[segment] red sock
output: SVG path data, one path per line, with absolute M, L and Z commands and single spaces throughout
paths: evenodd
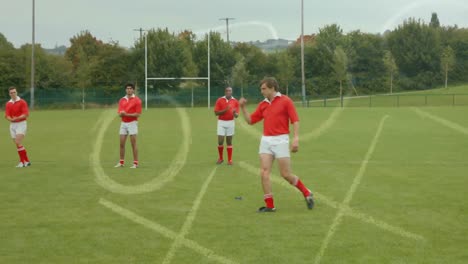
M 25 150 L 24 146 L 18 146 L 17 148 L 19 156 L 20 156 L 20 161 L 24 163 L 25 162 L 29 162 L 29 159 L 28 158 L 26 148 Z
M 17 146 L 17 149 L 20 160 L 20 162 L 24 163 L 25 159 L 24 158 L 24 150 L 25 150 L 23 146 Z
M 274 208 L 274 204 L 273 195 L 271 194 L 265 194 L 264 197 L 264 202 L 265 200 L 266 207 L 270 208 Z
M 124 160 L 122 159 L 118 162 L 122 165 L 124 164 Z
M 295 185 L 296 188 L 298 189 L 303 193 L 304 197 L 305 197 L 309 196 L 311 192 L 310 191 L 309 189 L 305 187 L 305 186 L 301 181 L 300 179 L 297 179 L 297 183 Z
M 219 160 L 223 160 L 223 154 L 224 146 L 222 145 L 218 145 Z
M 232 145 L 228 145 L 227 148 L 228 157 L 228 161 L 232 161 L 232 155 L 233 149 Z
M 134 160 L 133 164 L 138 166 L 138 161 L 136 160 Z

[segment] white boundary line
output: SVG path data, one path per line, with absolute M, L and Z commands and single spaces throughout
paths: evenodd
M 369 159 L 370 160 L 380 136 L 381 132 L 382 132 L 385 121 L 388 117 L 388 114 L 381 119 L 377 132 L 374 137 L 356 176 L 355 177 L 350 188 L 347 193 L 342 203 L 344 206 L 349 206 L 354 194 L 357 189 L 366 170 Z M 340 207 L 335 217 L 325 238 L 322 243 L 321 247 L 315 259 L 315 264 L 320 263 L 323 256 L 332 238 L 341 222 L 342 219 L 345 214 L 345 209 L 342 207 Z
M 193 206 L 188 215 L 179 233 L 174 240 L 169 251 L 164 259 L 163 264 L 169 264 L 172 260 L 175 255 L 176 251 L 181 247 L 184 238 L 189 232 L 195 219 L 196 215 L 201 203 L 204 196 L 208 188 L 208 186 L 212 180 L 215 174 L 217 167 L 215 167 L 210 174 L 203 184 L 199 193 L 193 204 Z
M 456 123 L 440 117 L 434 115 L 424 111 L 418 108 L 412 108 L 412 110 L 416 112 L 418 114 L 423 117 L 427 117 L 435 121 L 444 126 L 452 129 L 463 134 L 468 135 L 468 128 L 466 128 Z
M 404 237 L 416 240 L 424 241 L 426 239 L 420 235 L 415 234 L 407 231 L 399 227 L 393 226 L 381 220 L 375 218 L 366 214 L 359 212 L 346 205 L 341 204 L 326 196 L 314 191 L 314 195 L 317 199 L 318 202 L 322 203 L 331 207 L 335 209 L 343 209 L 346 216 L 352 217 L 367 223 L 375 225 L 376 227 L 395 234 Z M 260 172 L 259 169 L 245 162 L 241 161 L 239 164 L 240 167 L 252 174 L 258 176 Z M 270 179 L 275 183 L 287 188 L 291 188 L 291 185 L 279 176 L 272 174 Z
M 179 235 L 173 231 L 159 224 L 140 216 L 135 213 L 109 201 L 102 198 L 98 201 L 101 205 L 109 209 L 115 213 L 124 217 L 130 220 L 147 228 L 157 232 L 165 237 L 173 240 L 177 239 Z M 200 245 L 195 241 L 184 238 L 180 238 L 180 242 L 179 243 L 208 258 L 224 264 L 237 263 L 219 255 L 216 255 L 214 251 L 206 248 Z

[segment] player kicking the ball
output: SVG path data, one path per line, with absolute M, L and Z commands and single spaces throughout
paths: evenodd
M 265 77 L 261 82 L 261 92 L 265 99 L 260 103 L 255 111 L 251 115 L 247 112 L 246 107 L 247 99 L 241 98 L 239 102 L 244 117 L 248 124 L 252 125 L 264 119 L 264 127 L 259 149 L 261 172 L 261 179 L 264 195 L 265 206 L 258 209 L 258 212 L 275 212 L 270 175 L 273 162 L 275 158 L 278 163 L 281 176 L 300 191 L 301 191 L 304 197 L 308 208 L 312 210 L 314 203 L 312 192 L 306 187 L 298 177 L 291 172 L 290 164 L 289 121 L 292 123 L 294 135 L 290 150 L 294 153 L 297 152 L 299 147 L 299 119 L 292 100 L 278 91 L 279 86 L 275 78 L 271 77 Z

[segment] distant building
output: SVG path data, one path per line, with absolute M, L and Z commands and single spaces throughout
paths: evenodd
M 283 39 L 269 39 L 263 42 L 259 41 L 253 41 L 247 42 L 251 45 L 254 45 L 262 50 L 267 53 L 287 49 L 294 41 Z
M 52 49 L 48 49 L 44 48 L 44 51 L 49 54 L 59 55 L 61 56 L 65 55 L 65 53 L 67 49 L 67 47 L 63 45 L 61 46 L 56 46 L 56 47 Z

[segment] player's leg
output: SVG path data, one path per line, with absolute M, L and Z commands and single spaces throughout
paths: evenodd
M 279 157 L 281 158 L 277 158 L 279 169 L 282 177 L 286 180 L 292 185 L 296 187 L 303 195 L 306 201 L 307 205 L 309 209 L 313 209 L 314 203 L 311 191 L 305 186 L 299 178 L 299 177 L 293 174 L 291 170 L 291 164 L 290 157 Z
M 232 143 L 234 132 L 234 121 L 230 121 L 226 129 L 226 139 L 227 147 L 228 161 L 228 165 L 232 165 L 232 158 L 233 148 Z
M 138 156 L 137 139 L 137 135 L 130 135 L 130 139 L 132 147 L 133 154 L 134 160 L 132 168 L 134 168 L 138 167 Z
M 119 133 L 120 137 L 119 138 L 119 163 L 113 167 L 122 167 L 124 166 L 125 150 L 125 146 L 128 134 L 128 125 L 126 124 L 127 123 L 121 122 Z
M 119 140 L 119 163 L 114 167 L 123 167 L 124 163 L 125 155 L 125 147 L 126 141 L 128 136 L 125 134 L 121 134 Z
M 217 164 L 221 164 L 223 161 L 224 143 L 224 137 L 225 139 L 224 132 L 224 128 L 219 129 L 218 127 L 218 137 L 217 135 L 218 141 L 218 159 L 216 163 Z
M 260 153 L 260 171 L 261 181 L 262 187 L 264 194 L 265 207 L 260 207 L 258 211 L 259 212 L 271 212 L 275 211 L 274 201 L 273 198 L 271 182 L 270 177 L 272 165 L 274 160 L 274 156 L 272 154 Z
M 133 164 L 131 167 L 132 168 L 137 168 L 139 164 L 138 163 L 138 153 L 137 142 L 138 126 L 138 122 L 136 121 L 129 123 L 129 132 L 132 149 L 134 159 Z
M 27 151 L 23 145 L 23 141 L 25 137 L 27 127 L 26 122 L 19 122 L 21 123 L 17 123 L 11 124 L 10 129 L 10 133 L 13 140 L 16 146 L 20 162 L 17 166 L 18 167 L 26 167 L 31 165 L 29 164 L 31 164 L 27 155 Z
M 233 137 L 232 135 L 230 136 L 226 136 L 227 149 L 228 159 L 228 165 L 232 165 L 233 164 L 232 161 L 232 156 L 233 150 L 232 141 Z

